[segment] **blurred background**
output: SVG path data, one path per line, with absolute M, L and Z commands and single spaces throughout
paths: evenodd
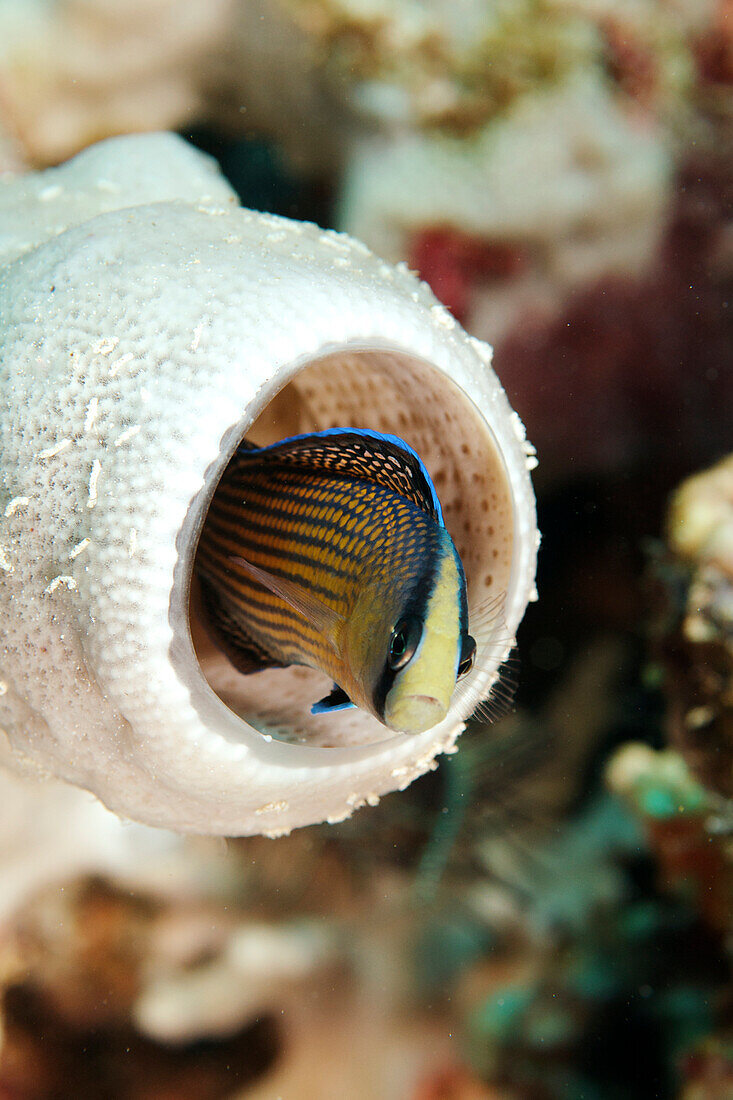
M 505 681 L 514 704 L 492 724 L 473 723 L 436 771 L 338 826 L 308 828 L 281 839 L 186 839 L 114 820 L 91 797 L 59 786 L 0 777 L 0 1100 L 617 1100 L 729 1100 L 733 1095 L 733 446 L 733 375 L 730 296 L 733 271 L 733 6 L 720 0 L 0 0 L 0 177 L 60 163 L 94 141 L 119 133 L 171 128 L 215 158 L 246 206 L 349 231 L 383 256 L 418 271 L 469 332 L 493 344 L 495 368 L 538 451 L 535 481 L 542 534 L 537 603 L 529 607 Z

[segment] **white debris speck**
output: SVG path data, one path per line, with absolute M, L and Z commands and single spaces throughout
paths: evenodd
M 687 728 L 692 730 L 699 729 L 707 725 L 711 722 L 715 715 L 713 708 L 708 705 L 699 705 L 688 710 L 684 717 L 685 724 Z
M 347 819 L 351 816 L 353 811 L 350 809 L 345 809 L 345 810 L 329 816 L 326 819 L 326 823 L 330 825 L 335 825 Z
M 135 555 L 137 547 L 137 530 L 133 527 L 130 531 L 128 546 L 128 555 L 131 559 Z
M 98 190 L 103 192 L 114 193 L 118 192 L 120 189 L 119 185 L 113 181 L 101 177 L 96 184 Z
M 204 326 L 204 322 L 202 320 L 195 328 L 193 338 L 189 347 L 191 351 L 196 351 L 199 345 Z
M 0 544 L 0 570 L 8 574 L 13 573 L 14 571 L 14 566 L 7 554 L 5 548 Z
M 281 801 L 271 802 L 265 804 L 254 811 L 256 815 L 259 815 L 271 813 L 278 813 L 286 811 L 289 807 L 289 803 L 282 799 Z
M 391 776 L 395 779 L 399 779 L 402 778 L 409 773 L 410 769 L 405 766 L 395 767 L 391 772 Z
M 514 411 L 512 411 L 511 418 L 511 424 L 516 437 L 524 445 L 526 450 L 526 433 L 524 425 L 518 414 Z
M 92 353 L 105 356 L 111 353 L 120 342 L 119 337 L 114 336 L 112 337 L 102 337 L 92 345 Z
M 86 537 L 77 543 L 69 553 L 69 558 L 74 559 L 86 549 L 90 545 L 91 541 L 90 537 Z
M 438 765 L 434 755 L 435 750 L 432 749 L 414 762 L 418 773 L 421 774 L 425 771 L 430 770 L 436 770 Z
M 134 425 L 125 430 L 114 442 L 114 447 L 120 447 L 126 443 L 140 432 L 142 426 L 138 425 Z
M 71 591 L 75 590 L 77 586 L 76 580 L 72 577 L 67 575 L 59 575 L 52 580 L 46 587 L 44 590 L 44 594 L 49 595 L 56 591 L 62 585 Z
M 345 239 L 351 252 L 356 252 L 365 256 L 371 256 L 372 252 L 366 244 L 357 238 L 350 237 L 344 234 Z
M 89 432 L 93 427 L 98 412 L 99 402 L 98 398 L 96 396 L 91 398 L 87 407 L 84 425 L 84 431 Z
M 485 342 L 475 337 L 469 337 L 469 341 L 473 349 L 486 365 L 490 365 L 493 358 L 493 348 Z M 515 418 L 519 421 L 521 427 L 521 420 L 514 414 Z M 521 439 L 523 438 L 523 426 Z M 516 431 L 516 424 L 514 424 L 515 429 Z
M 8 691 L 8 684 L 4 681 L 0 681 L 0 697 L 6 695 Z
M 70 438 L 64 438 L 55 444 L 39 452 L 37 456 L 39 460 L 46 460 L 55 457 L 69 447 L 72 442 Z
M 94 459 L 90 473 L 87 508 L 92 509 L 96 504 L 98 496 L 97 491 L 98 482 L 101 471 L 101 464 L 99 460 Z
M 30 498 L 26 496 L 16 496 L 8 502 L 4 510 L 4 515 L 7 519 L 11 517 L 20 509 L 27 506 L 30 502 Z
M 347 252 L 351 250 L 350 242 L 346 239 L 342 237 L 337 233 L 333 231 L 327 231 L 322 238 L 323 243 L 333 248 L 343 252 Z
M 431 315 L 436 323 L 448 329 L 452 329 L 456 327 L 456 322 L 454 318 L 444 306 L 438 305 L 431 306 Z
M 119 357 L 118 359 L 114 360 L 110 367 L 109 374 L 110 377 L 114 377 L 122 367 L 134 359 L 134 356 L 132 352 L 127 352 Z
M 62 187 L 59 185 L 49 185 L 41 190 L 38 194 L 39 201 L 46 202 L 51 201 L 59 196 L 62 192 Z

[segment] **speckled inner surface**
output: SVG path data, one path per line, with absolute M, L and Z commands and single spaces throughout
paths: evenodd
M 485 658 L 506 648 L 507 638 L 500 614 L 484 615 L 483 609 L 501 599 L 510 582 L 513 542 L 513 511 L 505 469 L 486 423 L 467 396 L 442 374 L 421 361 L 396 352 L 367 350 L 334 352 L 307 365 L 268 404 L 246 435 L 262 445 L 294 434 L 340 426 L 362 427 L 392 433 L 405 439 L 422 457 L 436 485 L 448 528 L 458 548 L 467 575 L 470 627 Z M 198 622 L 194 622 L 194 644 L 207 681 L 222 701 L 249 724 L 278 739 L 323 747 L 380 742 L 395 736 L 369 715 L 354 711 L 316 717 L 309 714 L 311 704 L 329 690 L 329 682 L 320 672 L 300 667 L 241 676 L 216 648 Z

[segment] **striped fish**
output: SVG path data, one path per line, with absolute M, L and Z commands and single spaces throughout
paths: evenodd
M 228 657 L 242 673 L 300 663 L 321 670 L 334 680 L 334 691 L 311 709 L 318 714 L 357 704 L 392 730 L 415 734 L 438 724 L 446 715 L 457 679 L 471 668 L 476 646 L 468 632 L 465 576 L 458 554 L 446 529 L 435 489 L 419 456 L 400 438 L 360 429 L 342 428 L 289 438 L 263 448 L 244 441 L 227 468 L 216 491 L 198 547 L 196 566 L 210 623 Z

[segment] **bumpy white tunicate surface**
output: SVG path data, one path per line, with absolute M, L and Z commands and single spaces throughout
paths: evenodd
M 534 461 L 519 423 L 490 368 L 490 349 L 469 338 L 410 272 L 383 263 L 356 240 L 241 208 L 210 162 L 170 135 L 110 139 L 53 172 L 16 179 L 0 192 L 0 394 L 0 722 L 17 758 L 90 790 L 121 815 L 182 831 L 229 834 L 279 833 L 314 821 L 335 820 L 409 782 L 452 746 L 475 699 L 489 690 L 533 589 L 537 536 L 529 469 Z M 464 557 L 480 652 L 466 695 L 457 696 L 445 722 L 417 737 L 393 736 L 360 711 L 332 719 L 327 734 L 308 716 L 313 687 L 299 669 L 241 677 L 201 639 L 188 599 L 197 538 L 219 477 L 243 435 L 275 438 L 294 422 L 303 431 L 341 424 L 396 428 L 421 451 L 441 494 L 448 524 Z M 499 596 L 502 616 L 481 611 Z

